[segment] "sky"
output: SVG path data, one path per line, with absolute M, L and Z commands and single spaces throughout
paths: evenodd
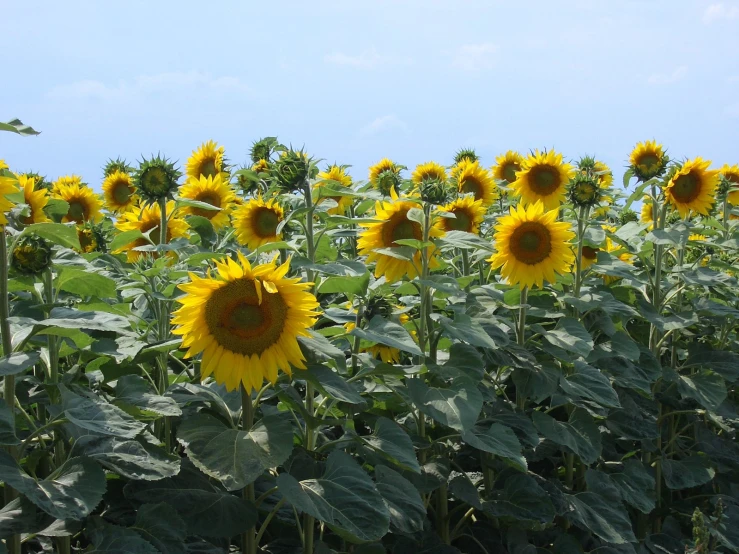
M 272 135 L 329 163 L 350 164 L 354 180 L 367 179 L 367 167 L 384 156 L 410 167 L 432 160 L 448 165 L 459 148 L 474 147 L 488 166 L 505 150 L 554 149 L 572 161 L 587 153 L 610 164 L 619 184 L 631 150 L 638 141 L 658 139 L 675 159 L 703 156 L 717 165 L 739 163 L 739 0 L 592 1 L 416 0 L 188 1 L 0 0 L 3 84 L 0 88 L 0 122 L 18 118 L 43 133 L 35 138 L 0 132 L 0 156 L 17 172 L 33 170 L 52 178 L 75 173 L 98 189 L 106 160 L 120 156 L 132 161 L 159 152 L 182 164 L 199 144 L 211 138 L 224 146 L 230 163 L 244 164 L 253 140 Z

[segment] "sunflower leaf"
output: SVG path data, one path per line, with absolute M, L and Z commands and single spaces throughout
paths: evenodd
M 80 250 L 81 248 L 76 226 L 71 224 L 49 223 L 35 223 L 27 226 L 19 236 L 19 237 L 31 235 L 36 235 L 60 246 Z
M 421 351 L 405 328 L 398 324 L 385 319 L 378 315 L 373 317 L 365 329 L 354 328 L 349 335 L 357 336 L 361 339 L 389 346 L 414 355 L 422 355 Z

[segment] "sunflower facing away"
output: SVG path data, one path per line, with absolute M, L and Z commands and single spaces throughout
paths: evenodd
M 739 165 L 730 166 L 726 163 L 719 171 L 720 176 L 730 183 L 732 187 L 736 188 L 736 190 L 729 190 L 727 197 L 727 201 L 733 205 L 739 205 Z
M 671 178 L 665 190 L 665 197 L 670 204 L 677 209 L 681 217 L 687 218 L 691 210 L 702 215 L 707 215 L 715 201 L 715 194 L 719 179 L 717 170 L 708 170 L 711 162 L 698 157 L 684 163 L 680 169 Z
M 76 183 L 70 184 L 57 184 L 53 190 L 52 197 L 63 200 L 69 204 L 69 208 L 67 214 L 62 218 L 62 222 L 73 222 L 80 224 L 87 222 L 98 222 L 102 220 L 103 216 L 101 211 L 102 203 L 97 194 L 90 188 L 84 185 Z
M 669 160 L 665 153 L 662 145 L 653 140 L 643 142 L 639 142 L 633 150 L 630 156 L 630 167 L 633 172 L 640 180 L 645 181 L 650 179 L 663 173 Z
M 563 162 L 563 156 L 553 151 L 538 152 L 538 150 L 526 157 L 522 163 L 520 171 L 516 173 L 516 180 L 510 186 L 515 195 L 519 195 L 524 206 L 541 201 L 545 210 L 551 210 L 559 207 L 565 197 L 567 185 L 574 174 L 573 168 L 570 164 Z
M 597 254 L 599 250 L 598 248 L 592 247 L 584 244 L 582 252 L 581 267 L 581 272 L 587 269 L 594 264 L 597 260 Z
M 386 171 L 390 171 L 399 175 L 401 168 L 394 162 L 388 158 L 384 158 L 369 168 L 369 182 L 377 189 L 377 179 L 380 174 Z
M 44 207 L 48 204 L 49 195 L 46 189 L 35 190 L 35 179 L 24 175 L 18 176 L 18 183 L 24 194 L 24 203 L 29 206 L 30 214 L 21 218 L 21 223 L 28 225 L 36 223 L 40 223 L 49 222 L 50 220 L 44 211 Z
M 228 225 L 231 211 L 233 210 L 236 197 L 235 193 L 229 184 L 223 181 L 221 174 L 218 174 L 214 177 L 202 175 L 198 178 L 190 178 L 180 189 L 181 198 L 193 200 L 209 204 L 220 209 L 214 210 L 189 206 L 182 206 L 182 215 L 196 215 L 208 218 L 216 231 Z
M 14 204 L 6 198 L 6 195 L 18 192 L 17 182 L 16 178 L 0 175 L 0 225 L 6 225 L 8 222 L 5 214 L 11 209 Z
M 447 177 L 445 168 L 436 162 L 431 161 L 418 165 L 413 172 L 411 179 L 416 188 L 418 188 L 425 182 L 433 181 L 440 182 L 446 181 Z
M 110 211 L 116 213 L 125 211 L 133 207 L 136 203 L 135 188 L 130 174 L 119 170 L 115 170 L 105 178 L 102 184 L 103 195 L 106 208 Z
M 278 267 L 275 261 L 253 267 L 239 251 L 239 264 L 229 258 L 226 262 L 216 262 L 218 275 L 202 278 L 190 273 L 191 282 L 179 286 L 186 294 L 177 300 L 183 305 L 173 314 L 172 323 L 178 326 L 173 332 L 183 337 L 182 347 L 188 348 L 185 357 L 192 357 L 202 352 L 201 377 L 212 376 L 230 391 L 242 384 L 247 392 L 261 388 L 265 378 L 272 383 L 276 382 L 279 369 L 290 375 L 292 366 L 305 370 L 304 359 L 297 340 L 298 336 L 308 336 L 307 330 L 315 323 L 319 305 L 314 295 L 309 292 L 310 283 L 300 282 L 300 278 L 285 278 L 289 268 L 289 261 Z
M 387 254 L 376 252 L 375 249 L 390 248 L 398 247 L 395 240 L 410 239 L 422 240 L 423 234 L 420 224 L 407 218 L 408 210 L 419 207 L 417 203 L 406 201 L 400 201 L 395 191 L 391 191 L 392 202 L 378 201 L 375 206 L 376 216 L 376 221 L 359 224 L 367 228 L 361 232 L 358 239 L 359 255 L 367 255 L 367 263 L 376 262 L 375 277 L 385 276 L 386 280 L 390 283 L 400 280 L 405 274 L 412 278 L 418 275 L 417 268 L 421 269 L 421 251 L 416 251 L 413 257 L 413 261 L 397 258 Z M 433 269 L 439 265 L 433 254 L 435 249 L 429 245 L 429 267 Z M 436 225 L 432 225 L 429 237 L 438 237 L 443 235 L 443 231 Z
M 480 225 L 483 221 L 486 210 L 482 203 L 482 200 L 476 200 L 470 196 L 465 196 L 457 199 L 439 209 L 439 211 L 454 214 L 455 218 L 445 217 L 440 218 L 440 224 L 444 231 L 463 231 L 475 234 L 479 234 Z
M 575 258 L 570 241 L 575 235 L 570 229 L 570 223 L 557 221 L 558 210 L 545 211 L 542 202 L 537 202 L 526 207 L 521 205 L 510 208 L 510 214 L 500 218 L 495 228 L 495 243 L 496 251 L 490 259 L 493 269 L 501 267 L 501 275 L 510 285 L 517 285 L 521 288 L 537 286 L 543 287 L 544 281 L 552 283 L 556 281 L 556 273 L 564 274 L 569 272 Z
M 53 196 L 57 192 L 60 187 L 64 185 L 77 185 L 81 187 L 87 186 L 82 182 L 82 178 L 77 175 L 66 175 L 58 178 L 52 185 L 51 191 Z
M 493 167 L 493 178 L 499 181 L 505 181 L 510 184 L 516 181 L 516 173 L 520 171 L 523 158 L 519 153 L 511 150 L 509 150 L 504 154 L 496 157 L 496 163 Z
M 146 255 L 158 256 L 156 252 L 139 251 L 134 249 L 140 247 L 160 243 L 160 233 L 159 229 L 161 216 L 159 204 L 152 204 L 136 207 L 122 214 L 114 227 L 123 232 L 133 230 L 138 230 L 145 234 L 150 231 L 149 241 L 142 237 L 120 248 L 113 253 L 127 252 L 127 261 L 133 262 Z M 187 236 L 188 226 L 185 220 L 176 215 L 172 214 L 175 207 L 174 201 L 169 201 L 166 206 L 168 219 L 167 223 L 166 242 L 170 242 L 174 239 Z
M 209 177 L 214 177 L 224 171 L 224 158 L 225 150 L 223 146 L 218 146 L 215 141 L 210 140 L 200 145 L 195 151 L 193 151 L 186 164 L 186 176 L 198 179 L 202 176 Z
M 457 166 L 456 177 L 459 194 L 473 194 L 476 200 L 481 200 L 483 206 L 487 208 L 498 198 L 499 193 L 495 184 L 489 171 L 480 165 L 479 161 L 471 162 L 467 160 L 463 160 Z
M 317 177 L 322 180 L 315 184 L 314 190 L 319 191 L 323 187 L 329 187 L 335 190 L 339 187 L 352 187 L 352 178 L 346 172 L 345 167 L 333 165 L 326 171 L 318 173 Z M 349 210 L 353 203 L 353 198 L 350 196 L 322 196 L 317 201 L 318 205 L 327 198 L 333 200 L 338 205 L 327 210 L 327 214 L 343 215 Z
M 236 209 L 233 218 L 233 224 L 235 231 L 235 235 L 240 244 L 244 245 L 253 250 L 265 244 L 281 240 L 281 233 L 277 233 L 277 227 L 283 220 L 284 212 L 280 205 L 273 199 L 265 201 L 260 197 L 251 200 Z

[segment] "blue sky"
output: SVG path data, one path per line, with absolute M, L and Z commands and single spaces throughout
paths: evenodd
M 654 138 L 664 143 L 673 158 L 704 156 L 718 164 L 739 162 L 739 0 L 612 1 L 350 0 L 252 2 L 76 1 L 57 2 L 0 0 L 4 23 L 0 41 L 4 78 L 0 93 L 0 121 L 17 117 L 43 132 L 40 136 L 26 138 L 0 133 L 0 155 L 17 171 L 35 170 L 52 179 L 75 172 L 97 188 L 106 159 L 122 155 L 130 161 L 158 151 L 182 163 L 198 144 L 211 138 L 224 145 L 230 162 L 243 163 L 252 140 L 273 135 L 330 162 L 351 164 L 354 179 L 366 179 L 367 167 L 385 155 L 410 167 L 432 159 L 448 165 L 459 147 L 475 147 L 487 166 L 506 149 L 553 148 L 573 160 L 590 153 L 612 165 L 618 183 L 630 151 L 637 141 Z

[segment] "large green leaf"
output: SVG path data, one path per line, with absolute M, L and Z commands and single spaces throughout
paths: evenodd
M 711 462 L 707 457 L 698 455 L 693 455 L 679 460 L 663 459 L 661 463 L 664 477 L 667 487 L 673 490 L 680 490 L 694 487 L 702 485 L 711 481 L 715 475 L 715 471 L 711 466 Z
M 105 473 L 95 462 L 87 458 L 79 457 L 69 459 L 45 480 L 37 481 L 28 475 L 6 451 L 0 449 L 0 479 L 24 495 L 43 511 L 58 519 L 71 519 L 78 520 L 88 516 L 101 500 L 106 488 Z
M 129 479 L 140 480 L 156 480 L 174 476 L 180 471 L 180 458 L 169 454 L 163 449 L 148 443 L 141 438 L 130 440 L 107 436 L 100 437 L 84 436 L 75 441 L 74 452 L 91 458 L 95 460 L 107 469 Z
M 61 246 L 78 250 L 80 249 L 80 245 L 76 226 L 69 224 L 47 223 L 39 223 L 28 225 L 19 236 L 36 235 L 43 238 L 53 243 Z
M 41 326 L 58 327 L 66 329 L 83 329 L 101 331 L 110 331 L 122 334 L 133 334 L 130 328 L 130 324 L 127 318 L 110 313 L 93 311 L 89 312 L 80 311 L 67 308 L 54 308 L 51 313 L 49 318 L 36 323 Z
M 601 436 L 598 427 L 589 414 L 582 409 L 574 409 L 568 422 L 557 421 L 549 415 L 539 411 L 534 411 L 532 415 L 533 422 L 537 429 L 548 439 L 563 447 L 568 451 L 578 455 L 583 462 L 587 464 L 595 463 L 601 452 Z
M 149 382 L 137 375 L 127 375 L 117 379 L 116 388 L 115 403 L 133 406 L 145 412 L 151 412 L 163 416 L 180 416 L 182 412 L 176 401 L 172 398 L 159 395 Z
M 405 352 L 415 355 L 422 355 L 422 353 L 407 330 L 400 325 L 385 319 L 380 316 L 373 316 L 366 329 L 353 329 L 350 334 L 365 340 L 393 347 Z
M 463 435 L 463 440 L 470 445 L 478 449 L 504 458 L 512 463 L 515 467 L 521 471 L 527 471 L 527 463 L 525 458 L 521 453 L 521 446 L 514 432 L 509 428 L 499 423 L 494 423 L 488 427 L 480 426 L 475 426 L 468 432 Z
M 401 426 L 386 417 L 381 417 L 377 419 L 373 433 L 370 435 L 359 436 L 358 439 L 365 444 L 370 447 L 377 453 L 400 467 L 420 474 L 420 467 L 417 460 L 411 439 Z
M 41 132 L 36 131 L 31 127 L 27 125 L 23 124 L 21 120 L 17 118 L 7 122 L 0 122 L 0 131 L 4 131 L 11 132 L 24 136 L 32 136 L 39 135 Z
M 152 544 L 145 540 L 134 530 L 109 524 L 97 517 L 92 519 L 84 532 L 92 545 L 85 550 L 85 554 L 158 554 L 157 550 Z
M 60 290 L 74 294 L 81 297 L 95 296 L 101 298 L 114 298 L 117 294 L 117 285 L 114 280 L 97 273 L 72 267 L 64 267 L 57 278 L 56 283 L 56 287 Z
M 390 521 L 389 511 L 373 482 L 352 457 L 337 449 L 328 456 L 325 473 L 319 478 L 299 481 L 287 473 L 282 473 L 277 479 L 277 484 L 281 493 L 295 508 L 312 516 L 328 525 L 337 532 L 351 540 L 362 541 L 379 540 L 387 533 Z
M 377 484 L 377 488 L 384 501 L 389 513 L 391 527 L 401 533 L 411 534 L 422 530 L 426 519 L 426 508 L 417 489 L 407 480 L 398 473 L 384 466 L 376 466 L 375 473 Z
M 726 351 L 698 350 L 691 353 L 683 365 L 681 369 L 696 368 L 704 368 L 709 369 L 717 373 L 730 382 L 735 382 L 739 377 L 739 354 L 734 352 Z
M 370 279 L 370 273 L 366 271 L 363 275 L 357 276 L 332 276 L 322 281 L 318 287 L 317 291 L 322 294 L 337 293 L 342 293 L 358 295 L 362 295 L 366 294 Z
M 421 378 L 408 379 L 406 383 L 411 398 L 415 405 L 425 414 L 442 424 L 463 433 L 472 429 L 482 408 L 483 398 L 475 383 L 470 378 L 457 378 L 448 388 L 429 387 Z
M 550 343 L 569 352 L 585 357 L 593 350 L 593 341 L 591 336 L 580 322 L 576 319 L 568 317 L 560 318 L 554 330 L 546 332 L 544 338 Z
M 0 445 L 18 445 L 20 442 L 15 433 L 15 419 L 13 411 L 8 406 L 3 399 L 0 399 Z
M 257 515 L 255 507 L 240 497 L 224 491 L 189 463 L 184 460 L 179 474 L 173 477 L 154 481 L 133 481 L 128 483 L 124 490 L 125 495 L 130 499 L 145 503 L 158 503 L 163 502 L 174 508 L 186 524 L 188 535 L 196 535 L 228 538 L 244 532 L 255 524 Z
M 64 385 L 59 385 L 62 396 L 62 405 L 65 415 L 69 421 L 82 428 L 96 433 L 127 438 L 134 438 L 145 429 L 145 424 L 136 420 L 117 407 L 104 401 L 102 398 L 94 396 L 83 397 L 75 394 L 68 390 Z
M 615 544 L 622 544 L 636 542 L 636 540 L 628 514 L 624 508 L 617 493 L 608 494 L 603 489 L 596 493 L 588 491 L 572 495 L 565 495 L 571 506 L 571 510 L 568 514 L 577 525 L 591 532 L 607 542 Z
M 33 366 L 40 361 L 40 352 L 17 352 L 0 358 L 0 376 L 16 375 L 28 368 Z
M 703 371 L 687 376 L 679 375 L 677 384 L 679 392 L 685 397 L 691 398 L 707 409 L 715 412 L 727 397 L 727 390 L 723 378 L 719 375 L 710 371 Z
M 556 514 L 554 507 L 546 491 L 539 486 L 534 478 L 524 474 L 517 474 L 506 477 L 503 489 L 494 489 L 489 500 L 483 503 L 484 511 L 496 517 L 504 517 L 519 520 L 533 521 L 546 524 L 552 521 Z
M 185 554 L 186 550 L 184 543 L 187 533 L 186 524 L 180 517 L 175 509 L 165 503 L 145 504 L 137 509 L 135 524 L 131 527 L 143 538 L 154 546 L 162 554 Z
M 440 321 L 445 333 L 451 338 L 462 341 L 474 346 L 493 349 L 498 348 L 505 343 L 501 344 L 497 343 L 485 330 L 482 326 L 480 320 L 474 319 L 464 314 L 456 314 L 454 321 L 444 317 L 440 317 Z
M 241 489 L 253 482 L 267 469 L 279 466 L 289 457 L 293 446 L 293 436 L 291 420 L 286 414 L 278 415 L 266 415 L 247 432 L 227 427 L 218 418 L 205 414 L 197 414 L 183 420 L 177 431 L 177 439 L 185 446 L 188 456 L 201 471 L 219 480 L 229 490 Z
M 563 391 L 570 396 L 582 398 L 590 400 L 601 406 L 613 408 L 620 407 L 618 396 L 612 386 L 609 379 L 597 369 L 581 361 L 575 361 L 574 365 L 575 371 L 569 375 L 561 377 L 559 384 Z
M 628 504 L 636 508 L 643 513 L 648 514 L 654 509 L 656 498 L 654 477 L 650 474 L 640 461 L 633 459 L 625 461 L 623 472 L 609 475 L 621 495 L 622 499 Z
M 303 352 L 309 360 L 316 360 L 317 362 L 334 360 L 339 368 L 346 369 L 346 356 L 344 352 L 333 345 L 330 341 L 320 334 L 309 329 L 309 336 L 299 336 L 298 340 L 302 348 Z
M 108 246 L 111 251 L 115 251 L 132 243 L 139 239 L 144 237 L 140 230 L 136 229 L 133 230 L 125 231 L 115 235 Z
M 309 364 L 307 370 L 299 375 L 314 384 L 324 393 L 330 398 L 344 402 L 357 405 L 366 405 L 366 403 L 357 390 L 340 375 L 325 365 Z

